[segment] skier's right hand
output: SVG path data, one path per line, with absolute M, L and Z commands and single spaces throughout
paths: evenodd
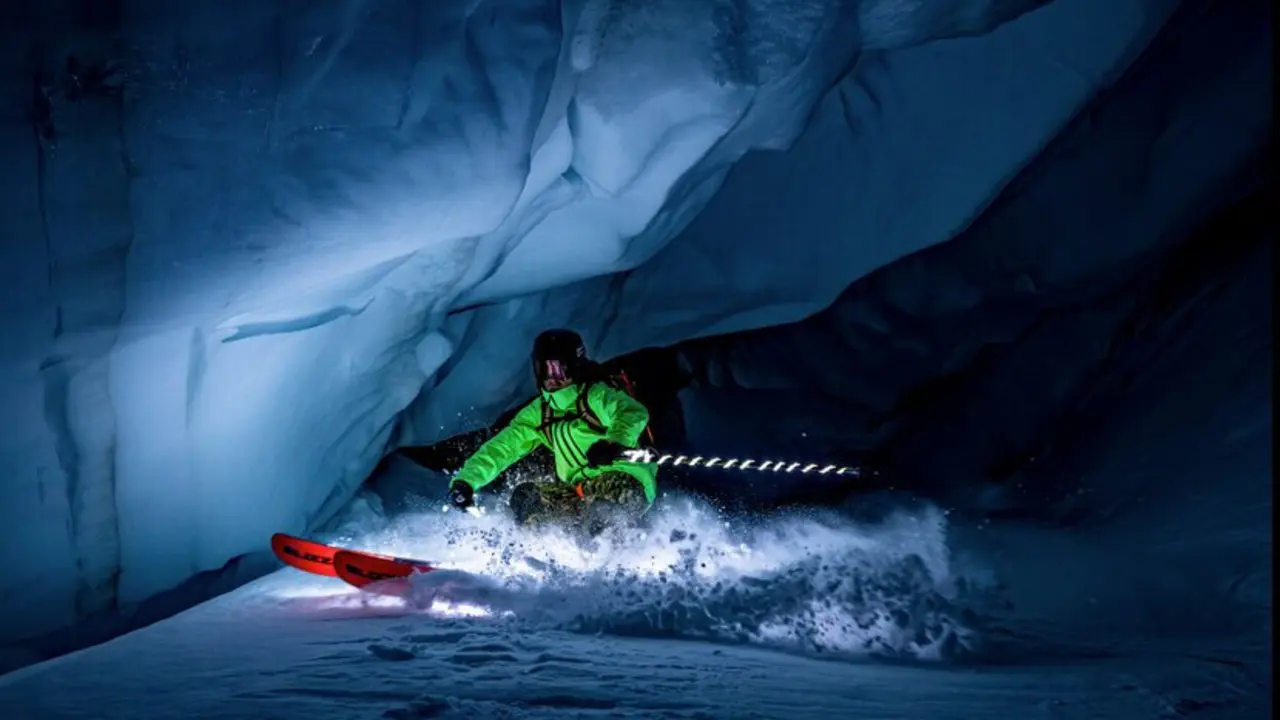
M 465 482 L 455 481 L 450 486 L 450 502 L 453 507 L 459 510 L 465 510 L 474 505 L 474 489 Z

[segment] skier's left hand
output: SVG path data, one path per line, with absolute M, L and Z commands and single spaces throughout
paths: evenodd
M 606 440 L 599 440 L 588 449 L 586 455 L 589 467 L 596 467 L 609 465 L 623 458 L 628 449 L 621 444 Z
M 459 510 L 465 510 L 474 505 L 474 492 L 470 485 L 460 481 L 455 480 L 450 487 L 450 502 L 453 507 Z

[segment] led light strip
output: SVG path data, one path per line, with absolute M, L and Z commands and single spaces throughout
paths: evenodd
M 779 461 L 758 461 L 750 459 L 712 457 L 660 454 L 645 450 L 631 450 L 623 455 L 630 461 L 664 465 L 711 468 L 806 474 L 829 475 L 850 475 L 859 477 L 863 474 L 860 468 L 828 464 Z

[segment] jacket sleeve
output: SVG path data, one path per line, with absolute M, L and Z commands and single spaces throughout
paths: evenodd
M 454 477 L 454 481 L 460 481 L 477 490 L 491 483 L 505 470 L 533 450 L 542 440 L 537 428 L 541 416 L 537 399 L 517 412 L 509 425 L 487 441 L 471 455 Z
M 649 414 L 645 407 L 627 393 L 603 384 L 597 384 L 592 388 L 588 397 L 588 403 L 606 429 L 604 439 L 631 448 L 637 448 L 641 436 L 649 420 Z

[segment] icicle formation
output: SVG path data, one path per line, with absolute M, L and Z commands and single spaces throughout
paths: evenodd
M 828 464 L 775 461 L 766 461 L 760 462 L 750 459 L 711 457 L 664 454 L 660 455 L 651 451 L 643 450 L 634 450 L 625 453 L 626 458 L 633 462 L 643 462 L 664 465 L 696 467 L 745 470 L 753 470 L 763 472 L 777 472 L 828 475 L 850 475 L 859 477 L 863 474 L 859 468 Z

